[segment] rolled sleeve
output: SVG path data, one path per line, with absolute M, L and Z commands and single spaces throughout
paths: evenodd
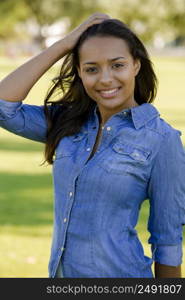
M 150 203 L 150 213 L 148 223 L 148 229 L 150 233 L 150 237 L 148 241 L 152 245 L 153 259 L 162 264 L 176 266 L 182 263 L 182 252 L 183 226 L 185 223 L 185 152 L 180 137 L 180 132 L 172 128 L 166 135 L 163 140 L 154 162 L 148 187 L 148 196 Z
M 12 118 L 16 115 L 17 111 L 21 108 L 22 104 L 22 101 L 16 102 L 12 102 L 0 99 L 0 120 L 6 120 L 10 118 Z
M 178 244 L 180 245 L 156 245 L 158 246 L 152 245 L 152 247 L 151 248 L 153 256 L 154 261 L 159 262 L 157 263 L 173 266 L 179 266 L 182 262 L 182 244 Z
M 45 143 L 46 139 L 47 130 L 47 126 L 46 117 L 44 111 L 44 107 L 35 105 L 23 104 L 22 101 L 16 102 L 12 102 L 0 99 L 0 127 L 1 127 L 17 135 L 36 141 Z

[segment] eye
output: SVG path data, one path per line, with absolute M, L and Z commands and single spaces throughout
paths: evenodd
M 117 69 L 125 66 L 124 65 L 124 64 L 119 63 L 115 63 L 113 66 L 113 68 Z
M 84 70 L 88 73 L 94 73 L 98 70 L 97 69 L 96 67 L 90 67 Z

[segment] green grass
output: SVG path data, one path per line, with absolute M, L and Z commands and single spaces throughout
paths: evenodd
M 43 160 L 43 145 L 17 136 L 0 129 L 0 246 L 0 277 L 48 277 L 47 266 L 50 253 L 51 238 L 53 219 L 53 194 L 51 170 L 51 166 L 39 166 Z M 156 100 L 154 104 L 160 111 L 162 117 L 174 127 L 182 131 L 182 140 L 185 146 L 185 86 L 184 82 L 185 74 L 185 58 L 177 58 L 153 57 L 154 66 L 159 79 L 159 88 Z M 43 76 L 31 91 L 26 100 L 26 103 L 37 104 L 42 104 L 45 95 L 52 79 L 55 76 L 59 66 L 55 66 Z M 149 234 L 146 228 L 148 213 L 148 201 L 145 201 L 142 208 L 137 229 L 145 250 L 146 255 L 151 255 L 150 251 L 150 247 L 147 243 Z M 22 60 L 16 61 L 12 61 L 4 58 L 0 58 L 0 78 L 2 78 L 12 70 L 23 62 Z M 185 260 L 182 267 L 183 271 L 183 277 L 185 277 Z

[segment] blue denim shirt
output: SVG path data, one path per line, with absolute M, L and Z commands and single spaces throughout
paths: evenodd
M 49 266 L 49 277 L 56 277 L 57 268 L 61 263 L 63 277 L 153 277 L 151 266 L 153 261 L 172 266 L 176 266 L 182 263 L 182 226 L 185 222 L 185 155 L 180 136 L 180 132 L 159 117 L 159 113 L 153 105 L 146 103 L 135 107 L 124 110 L 112 116 L 106 123 L 102 132 L 102 137 L 98 149 L 92 158 L 88 160 L 94 145 L 98 131 L 99 123 L 96 105 L 88 120 L 82 127 L 79 133 L 62 139 L 57 147 L 53 167 L 53 178 L 55 194 L 54 212 L 55 211 L 53 236 Z M 31 105 L 0 100 L 0 125 L 4 128 L 23 137 L 44 143 L 46 136 L 46 121 L 42 106 Z M 150 210 L 148 222 L 148 229 L 150 233 L 149 241 L 152 252 L 151 258 L 144 255 L 144 251 L 135 229 L 138 219 L 141 204 L 147 198 L 150 202 Z

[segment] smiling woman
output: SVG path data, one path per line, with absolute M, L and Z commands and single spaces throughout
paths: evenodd
M 140 40 L 123 22 L 111 18 L 104 14 L 98 13 L 91 16 L 63 39 L 57 42 L 7 76 L 0 84 L 0 126 L 16 134 L 45 144 L 45 160 L 53 166 L 53 178 L 55 193 L 55 212 L 53 236 L 49 269 L 49 277 L 181 277 L 182 247 L 182 226 L 185 222 L 185 155 L 179 132 L 159 117 L 157 109 L 151 104 L 155 97 L 157 81 L 148 53 Z M 57 61 L 66 55 L 59 76 L 55 78 L 54 83 L 46 97 L 44 106 L 30 105 L 21 103 L 37 80 Z M 149 198 L 150 210 L 148 218 L 148 229 L 150 233 L 151 257 L 146 257 L 135 227 L 137 225 L 141 204 Z M 57 91 L 62 92 L 62 97 L 56 101 L 50 99 Z M 155 262 L 155 275 L 152 271 L 152 262 Z
M 138 105 L 134 98 L 134 94 L 135 78 L 139 71 L 140 67 L 140 62 L 137 58 L 135 61 L 130 53 L 126 42 L 122 39 L 111 36 L 103 37 L 96 36 L 90 38 L 85 42 L 83 44 L 80 49 L 80 64 L 78 71 L 80 77 L 87 94 L 97 102 L 103 124 L 107 121 L 110 116 L 126 108 L 136 106 Z M 110 102 L 106 100 L 110 98 Z

